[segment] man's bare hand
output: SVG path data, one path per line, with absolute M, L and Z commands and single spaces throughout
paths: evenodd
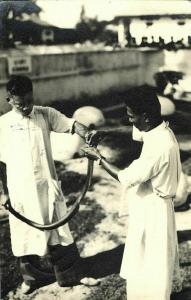
M 1 193 L 0 196 L 0 204 L 1 206 L 5 206 L 5 205 L 9 199 L 9 195 L 7 194 Z
M 82 147 L 81 149 L 85 156 L 93 160 L 100 160 L 102 157 L 98 149 L 93 147 Z

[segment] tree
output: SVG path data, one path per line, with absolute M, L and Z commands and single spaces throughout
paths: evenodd
M 78 36 L 79 42 L 85 42 L 83 41 L 89 40 L 95 42 L 104 42 L 107 44 L 113 44 L 117 42 L 117 33 L 106 29 L 106 25 L 109 24 L 105 21 L 103 21 L 99 22 L 97 18 L 97 17 L 93 18 L 86 18 L 86 20 L 84 20 L 84 19 L 77 23 L 76 28 Z
M 104 42 L 107 44 L 113 44 L 117 42 L 117 33 L 113 31 L 105 29 L 108 23 L 107 21 L 98 21 L 97 17 L 93 18 L 88 18 L 86 15 L 85 9 L 84 5 L 82 5 L 79 22 L 76 25 L 76 29 L 79 41 L 79 42 L 83 42 L 88 40 L 92 41 L 97 42 L 97 41 Z
M 0 0 L 0 47 L 5 48 L 13 47 L 14 43 L 14 32 L 13 27 L 14 21 L 18 16 L 22 16 L 23 13 L 29 14 L 29 15 L 33 13 L 39 14 L 41 10 L 41 8 L 36 5 L 34 1 L 27 0 L 23 1 L 19 1 L 19 0 L 12 1 Z

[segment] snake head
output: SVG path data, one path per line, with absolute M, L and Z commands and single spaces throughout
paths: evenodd
M 85 136 L 85 138 L 86 144 L 87 144 L 91 147 L 97 147 L 97 146 L 101 140 L 105 137 L 105 132 L 103 131 L 91 130 L 93 131 L 88 131 Z

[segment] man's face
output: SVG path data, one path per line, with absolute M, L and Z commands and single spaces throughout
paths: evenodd
M 24 96 L 12 95 L 9 93 L 8 92 L 8 96 L 10 100 L 9 102 L 14 110 L 20 113 L 24 116 L 28 116 L 32 112 L 33 106 L 33 92 L 31 91 L 27 93 Z
M 130 124 L 131 123 L 137 128 L 141 131 L 145 131 L 145 130 L 147 126 L 146 120 L 145 119 L 145 115 L 143 114 L 138 114 L 134 113 L 132 109 L 128 106 L 126 106 L 127 114 Z

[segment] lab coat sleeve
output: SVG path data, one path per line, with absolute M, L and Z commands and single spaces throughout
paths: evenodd
M 51 131 L 57 132 L 59 133 L 68 132 L 72 133 L 73 126 L 75 121 L 73 118 L 69 118 L 62 113 L 52 108 L 48 107 L 48 118 L 50 126 Z
M 118 176 L 119 181 L 124 185 L 127 187 L 131 187 L 141 183 L 145 182 L 150 179 L 157 175 L 162 169 L 168 166 L 169 159 L 169 155 L 168 151 L 157 155 L 153 153 L 153 155 L 145 156 L 140 156 L 140 158 L 133 161 L 128 167 L 123 170 L 119 171 Z

